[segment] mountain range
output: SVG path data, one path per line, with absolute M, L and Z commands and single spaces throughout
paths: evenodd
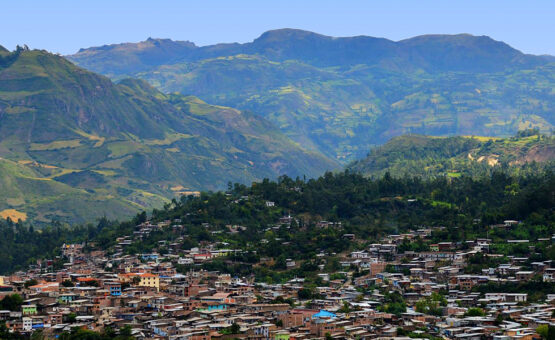
M 221 44 L 198 47 L 192 43 L 150 38 L 143 42 L 112 45 L 83 49 L 67 58 L 81 66 L 116 79 L 129 76 L 142 78 L 165 93 L 177 92 L 197 96 L 208 102 L 254 112 L 269 120 L 295 141 L 308 148 L 345 163 L 364 156 L 370 148 L 401 134 L 410 133 L 432 135 L 476 135 L 509 136 L 523 128 L 538 128 L 544 132 L 550 131 L 555 123 L 555 70 L 554 57 L 524 54 L 508 45 L 485 36 L 460 35 L 427 35 L 399 41 L 364 36 L 337 38 L 300 30 L 281 29 L 264 33 L 252 42 L 243 44 Z
M 396 42 L 372 37 L 333 38 L 301 30 L 284 29 L 266 32 L 250 43 L 196 47 L 193 43 L 150 38 L 145 41 L 83 49 L 74 55 L 64 57 L 44 51 L 19 47 L 11 52 L 0 46 L 0 192 L 0 216 L 46 223 L 53 220 L 70 223 L 85 223 L 103 215 L 109 218 L 122 218 L 140 210 L 160 207 L 183 194 L 195 194 L 200 190 L 218 190 L 233 182 L 245 183 L 284 175 L 310 178 L 343 166 L 375 177 L 388 172 L 396 174 L 423 166 L 422 176 L 471 174 L 475 165 L 491 167 L 489 158 L 518 165 L 530 160 L 552 160 L 552 138 L 521 137 L 517 140 L 497 138 L 512 135 L 519 130 L 535 128 L 546 134 L 555 125 L 555 61 L 553 57 L 527 55 L 491 38 L 466 35 L 428 35 Z M 487 139 L 459 137 L 443 138 L 423 136 L 488 135 Z M 375 146 L 406 133 L 381 148 Z M 537 156 L 526 157 L 528 150 L 536 150 Z M 469 156 L 489 160 L 469 162 Z M 491 137 L 496 149 L 487 143 Z M 438 162 L 428 160 L 437 156 Z

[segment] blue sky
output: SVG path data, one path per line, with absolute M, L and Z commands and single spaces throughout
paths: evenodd
M 74 53 L 80 48 L 113 43 L 141 41 L 149 37 L 189 40 L 200 46 L 220 42 L 244 42 L 251 41 L 265 31 L 277 28 L 299 28 L 334 36 L 368 35 L 398 40 L 426 33 L 469 33 L 477 35 L 488 35 L 497 40 L 501 40 L 526 53 L 555 55 L 555 0 L 463 0 L 382 0 L 344 0 L 338 1 L 316 0 L 246 0 L 242 1 L 224 0 L 158 0 L 154 1 L 132 0 L 3 0 L 0 16 L 0 44 L 12 50 L 18 44 L 26 44 L 33 48 L 39 48 L 64 54 Z

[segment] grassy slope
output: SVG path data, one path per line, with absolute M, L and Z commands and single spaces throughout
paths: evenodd
M 208 105 L 197 98 L 162 94 L 143 81 L 128 79 L 114 85 L 109 79 L 81 69 L 61 58 L 45 52 L 24 50 L 8 55 L 16 58 L 2 59 L 0 69 L 0 157 L 21 163 L 19 171 L 31 171 L 46 184 L 36 191 L 18 182 L 12 188 L 14 193 L 20 193 L 18 201 L 0 202 L 0 210 L 11 208 L 24 209 L 32 217 L 50 214 L 67 221 L 80 221 L 92 214 L 103 214 L 102 205 L 113 206 L 113 212 L 160 206 L 177 193 L 172 188 L 190 190 L 223 188 L 228 181 L 249 181 L 286 174 L 293 176 L 313 176 L 337 166 L 334 162 L 318 154 L 306 151 L 286 137 L 268 122 L 252 114 L 225 107 Z M 58 200 L 52 200 L 60 189 L 70 190 Z M 42 205 L 30 203 L 41 200 Z
M 83 189 L 75 188 L 42 175 L 29 166 L 4 159 L 0 159 L 0 191 L 4 193 L 0 199 L 0 211 L 11 209 L 26 213 L 27 218 L 39 222 L 47 222 L 53 219 L 64 221 L 69 221 L 81 223 L 94 221 L 94 219 L 103 216 L 114 219 L 127 217 L 135 213 L 138 207 L 130 202 L 105 195 L 93 195 Z

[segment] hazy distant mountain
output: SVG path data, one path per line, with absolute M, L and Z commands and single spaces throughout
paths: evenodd
M 227 107 L 210 105 L 195 97 L 162 94 L 142 80 L 126 79 L 117 84 L 104 77 L 78 67 L 63 58 L 43 51 L 20 49 L 11 53 L 2 48 L 0 52 L 0 185 L 0 214 L 6 209 L 13 209 L 39 221 L 53 218 L 69 221 L 84 221 L 106 214 L 109 218 L 124 215 L 145 207 L 160 206 L 170 198 L 191 190 L 224 188 L 228 181 L 248 181 L 287 174 L 293 176 L 315 176 L 338 165 L 320 154 L 307 151 L 293 142 L 270 123 L 259 116 Z
M 221 44 L 199 47 L 188 41 L 173 41 L 169 39 L 149 39 L 139 43 L 128 43 L 83 49 L 67 58 L 95 72 L 114 75 L 131 74 L 151 69 L 155 66 L 242 54 L 255 54 L 275 61 L 296 60 L 315 66 L 341 66 L 361 64 L 370 65 L 394 65 L 429 71 L 462 71 L 483 72 L 500 71 L 510 67 L 536 66 L 544 63 L 545 59 L 538 56 L 526 55 L 502 42 L 496 41 L 486 36 L 473 36 L 468 34 L 450 35 L 424 35 L 396 42 L 387 39 L 363 36 L 337 38 L 297 29 L 279 29 L 266 32 L 252 42 L 243 44 Z
M 138 43 L 129 43 L 114 45 L 108 45 L 86 49 L 82 49 L 77 53 L 75 61 L 81 66 L 98 73 L 113 75 L 132 74 L 140 70 L 147 70 L 157 66 L 182 60 L 185 56 L 189 55 L 198 48 L 192 42 L 174 41 L 167 39 L 154 39 L 150 38 L 145 41 Z
M 485 36 L 459 35 L 426 35 L 396 42 L 385 39 L 362 36 L 343 38 L 335 38 L 300 30 L 282 29 L 266 32 L 252 42 L 243 44 L 222 44 L 200 47 L 191 44 L 158 39 L 136 44 L 111 45 L 83 50 L 67 58 L 78 64 L 117 79 L 126 76 L 140 77 L 164 92 L 197 96 L 209 102 L 253 111 L 271 121 L 292 139 L 305 146 L 342 161 L 348 161 L 364 155 L 373 146 L 405 133 L 436 135 L 481 135 L 508 136 L 523 128 L 537 127 L 547 133 L 555 123 L 555 66 L 553 57 L 526 55 L 504 43 Z

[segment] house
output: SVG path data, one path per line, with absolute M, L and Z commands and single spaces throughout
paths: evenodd
M 37 313 L 37 306 L 34 304 L 31 304 L 27 305 L 22 305 L 22 311 L 23 315 L 36 315 Z
M 23 326 L 23 330 L 26 331 L 30 331 L 34 328 L 32 328 L 33 325 L 32 318 L 28 317 L 24 317 L 23 319 L 22 317 Z
M 376 277 L 376 275 L 385 271 L 387 264 L 386 262 L 374 262 L 370 264 L 370 276 L 373 277 L 371 278 Z
M 364 259 L 370 258 L 371 256 L 368 252 L 364 251 L 354 251 L 350 253 L 350 256 L 351 258 Z
M 489 276 L 466 275 L 459 275 L 457 276 L 456 277 L 456 282 L 460 287 L 463 290 L 470 290 L 475 286 L 479 284 L 483 284 L 488 282 L 489 280 Z
M 543 274 L 543 281 L 546 282 L 555 282 L 555 268 L 546 268 Z
M 532 271 L 520 271 L 516 272 L 515 276 L 518 281 L 528 281 L 534 274 L 534 272 Z
M 42 293 L 58 291 L 59 289 L 59 283 L 57 282 L 46 282 L 40 284 L 34 285 L 29 287 L 29 289 L 34 291 L 37 293 Z
M 160 280 L 158 275 L 156 275 L 149 273 L 144 273 L 138 275 L 140 279 L 139 284 L 139 286 L 144 287 L 148 287 L 155 288 L 159 291 L 160 284 Z
M 250 333 L 254 335 L 256 337 L 261 337 L 267 339 L 270 337 L 270 332 L 274 332 L 276 330 L 276 326 L 272 323 L 264 323 L 262 324 L 253 326 L 249 332 Z
M 193 256 L 194 262 L 198 263 L 199 262 L 203 262 L 211 259 L 212 258 L 212 254 L 209 252 L 202 252 L 204 253 L 193 254 Z
M 159 257 L 158 254 L 154 253 L 150 254 L 142 254 L 140 255 L 142 260 L 147 261 L 157 261 Z
M 54 314 L 49 314 L 46 322 L 52 326 L 53 325 L 62 324 L 63 322 L 63 318 L 62 314 L 58 313 Z
M 180 265 L 190 265 L 194 264 L 194 260 L 192 258 L 186 257 L 184 258 L 180 257 L 177 262 Z
M 454 247 L 453 243 L 451 242 L 439 242 L 438 245 L 439 251 L 448 251 L 453 249 Z
M 104 288 L 108 290 L 110 295 L 113 296 L 121 296 L 122 294 L 121 283 L 119 282 L 105 282 L 104 284 Z
M 485 296 L 486 299 L 491 300 L 503 302 L 526 302 L 527 300 L 527 293 L 486 293 Z
M 229 293 L 217 293 L 211 296 L 205 296 L 200 298 L 201 301 L 206 302 L 214 302 L 228 304 L 232 303 L 231 304 L 235 303 L 235 299 L 231 297 Z
M 438 251 L 436 252 L 421 252 L 419 257 L 420 257 L 426 260 L 443 261 L 451 261 L 455 259 L 455 253 L 451 252 L 442 252 Z
M 73 301 L 77 298 L 77 295 L 73 293 L 63 293 L 58 296 L 58 301 L 61 303 L 65 303 L 65 304 L 69 303 Z

